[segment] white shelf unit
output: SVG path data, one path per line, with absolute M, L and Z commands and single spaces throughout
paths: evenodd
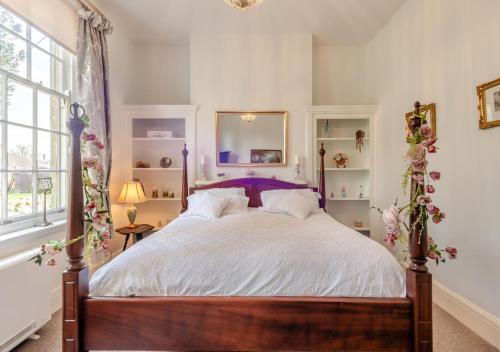
M 130 131 L 131 147 L 129 160 L 131 173 L 131 179 L 138 179 L 144 186 L 147 201 L 137 205 L 139 209 L 138 214 L 138 222 L 155 225 L 160 221 L 164 223 L 178 215 L 181 207 L 180 202 L 182 174 L 182 151 L 185 143 L 189 152 L 188 163 L 188 181 L 191 185 L 196 173 L 196 164 L 194 158 L 196 147 L 195 142 L 196 114 L 198 107 L 193 105 L 124 105 L 124 111 L 130 124 Z M 171 131 L 173 135 L 171 138 L 153 138 L 147 137 L 147 130 L 154 131 Z M 161 157 L 168 157 L 172 159 L 172 165 L 166 169 L 160 166 Z M 138 159 L 150 164 L 150 168 L 135 168 Z M 174 191 L 174 198 L 162 198 L 163 191 Z M 152 189 L 157 189 L 159 193 L 159 198 L 152 198 Z
M 329 214 L 340 222 L 357 231 L 369 235 L 370 231 L 370 213 L 372 188 L 375 170 L 373 168 L 373 159 L 375 143 L 373 132 L 377 106 L 354 105 L 350 106 L 313 106 L 306 109 L 308 127 L 307 131 L 308 139 L 308 146 L 307 155 L 311 161 L 307 179 L 314 180 L 317 185 L 319 174 L 319 151 L 322 143 L 326 151 L 325 158 L 325 181 L 327 202 L 326 207 Z M 349 159 L 346 168 L 337 168 L 333 159 L 335 153 L 345 153 Z M 355 136 L 357 129 L 365 132 L 364 144 L 361 152 L 356 149 L 356 140 Z M 363 227 L 354 227 L 355 221 L 363 221 Z M 342 197 L 341 192 L 343 186 L 346 190 L 346 197 Z M 363 186 L 363 197 L 359 199 L 360 187 Z M 325 131 L 325 125 L 328 120 L 329 131 Z

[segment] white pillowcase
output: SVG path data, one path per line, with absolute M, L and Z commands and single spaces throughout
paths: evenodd
M 208 192 L 216 195 L 237 194 L 243 196 L 245 196 L 245 188 L 243 187 L 230 187 L 228 188 L 213 188 L 202 190 L 197 190 L 196 189 L 195 194 Z
M 310 213 L 319 208 L 318 195 L 310 189 L 277 190 L 265 191 L 261 193 L 261 198 L 263 206 L 258 210 L 275 213 L 285 213 L 302 220 L 306 218 Z
M 181 215 L 186 216 L 198 216 L 210 219 L 216 219 L 220 217 L 225 207 L 228 205 L 229 201 L 227 198 L 220 197 L 209 193 L 205 192 L 201 194 L 195 194 L 191 195 L 187 198 L 188 202 L 188 210 Z
M 246 212 L 248 208 L 249 198 L 245 196 L 245 188 L 212 188 L 214 189 L 201 190 L 195 191 L 195 194 L 206 194 L 206 193 L 222 198 L 227 199 L 228 203 L 223 212 L 225 214 L 241 212 Z

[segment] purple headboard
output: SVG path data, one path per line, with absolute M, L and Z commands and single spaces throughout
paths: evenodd
M 302 184 L 296 184 L 280 180 L 268 178 L 258 178 L 256 177 L 232 179 L 215 183 L 209 185 L 197 187 L 192 187 L 188 189 L 188 176 L 187 163 L 188 151 L 185 144 L 182 152 L 183 162 L 181 212 L 186 211 L 188 206 L 187 197 L 195 191 L 214 188 L 220 188 L 241 187 L 245 188 L 246 195 L 250 198 L 249 203 L 249 207 L 258 207 L 262 205 L 260 194 L 263 191 L 281 189 L 301 189 L 310 188 L 314 191 L 319 193 L 321 197 L 319 201 L 320 208 L 326 209 L 325 206 L 326 201 L 325 194 L 325 173 L 324 160 L 325 150 L 322 143 L 319 151 L 320 159 L 319 182 L 319 188 L 313 187 Z
M 230 188 L 232 187 L 245 188 L 246 196 L 250 197 L 249 203 L 249 207 L 258 207 L 262 205 L 260 194 L 263 191 L 279 189 L 299 189 L 310 188 L 316 192 L 317 192 L 317 187 L 310 187 L 304 184 L 296 184 L 280 180 L 268 178 L 248 177 L 250 178 L 242 178 L 226 180 L 208 185 L 197 187 L 191 187 L 189 190 L 189 194 L 193 194 L 197 190 L 204 190 L 214 188 Z

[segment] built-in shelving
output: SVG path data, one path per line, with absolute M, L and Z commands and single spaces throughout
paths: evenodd
M 123 110 L 130 122 L 130 130 L 131 150 L 129 162 L 132 179 L 140 181 L 143 186 L 147 201 L 139 204 L 138 222 L 155 225 L 160 222 L 165 223 L 178 215 L 181 205 L 180 199 L 182 183 L 182 150 L 185 143 L 190 151 L 195 151 L 195 125 L 197 106 L 189 105 L 126 105 Z M 168 137 L 159 138 L 148 136 L 148 131 L 155 131 L 168 132 Z M 188 168 L 192 170 L 189 182 L 195 174 L 196 164 L 193 158 L 188 158 Z M 167 168 L 161 167 L 160 160 L 166 156 L 172 160 L 171 166 Z M 139 160 L 152 166 L 148 168 L 137 168 L 136 164 Z M 175 193 L 173 198 L 161 198 L 162 193 L 167 191 Z M 152 198 L 153 190 L 157 190 L 160 198 Z
M 149 167 L 151 168 L 132 168 L 133 171 L 172 171 L 182 171 L 182 168 L 174 168 L 170 167 L 166 168 L 153 168 Z
M 173 197 L 175 198 L 147 198 L 148 203 L 150 201 L 177 201 L 177 202 L 181 200 L 181 198 L 177 197 Z
M 366 234 L 370 232 L 370 210 L 371 202 L 370 198 L 373 174 L 372 162 L 373 144 L 373 120 L 376 110 L 376 106 L 314 106 L 305 110 L 308 116 L 310 147 L 310 157 L 312 161 L 312 171 L 308 177 L 317 180 L 319 169 L 319 150 L 322 145 L 326 152 L 325 157 L 325 181 L 327 201 L 326 207 L 329 214 L 340 222 L 353 229 Z M 333 156 L 338 153 L 342 153 L 348 156 L 347 168 L 337 168 Z M 359 129 L 364 132 L 363 144 L 360 151 L 356 145 L 356 133 Z M 363 227 L 354 227 L 355 221 L 362 221 Z M 346 197 L 341 197 L 342 189 L 346 192 Z M 362 191 L 363 197 L 358 197 Z

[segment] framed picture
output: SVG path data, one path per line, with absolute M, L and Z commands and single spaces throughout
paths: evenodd
M 251 150 L 251 156 L 250 154 L 251 163 L 272 164 L 278 164 L 282 162 L 282 151 L 280 150 L 253 149 L 251 149 Z
M 476 88 L 479 101 L 478 107 L 480 116 L 479 121 L 479 125 L 480 129 L 485 129 L 493 127 L 500 126 L 500 78 L 493 81 L 485 83 L 480 85 Z
M 436 107 L 435 103 L 425 105 L 421 105 L 420 112 L 426 114 L 427 123 L 431 128 L 434 139 L 437 135 L 436 122 Z M 413 137 L 412 133 L 408 127 L 409 120 L 413 117 L 414 113 L 413 111 L 405 114 L 406 124 L 406 139 L 407 143 L 411 143 Z

